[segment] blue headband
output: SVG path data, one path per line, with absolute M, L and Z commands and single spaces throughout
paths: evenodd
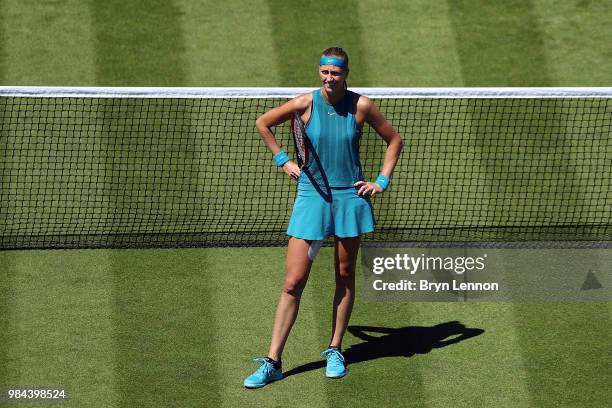
M 334 57 L 326 56 L 322 56 L 320 59 L 320 65 L 334 65 L 344 69 L 348 68 L 348 66 L 347 62 L 343 59 Z

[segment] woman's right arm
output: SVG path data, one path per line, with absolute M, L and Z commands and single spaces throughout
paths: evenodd
M 256 126 L 265 144 L 274 156 L 282 150 L 278 144 L 272 131 L 271 127 L 278 125 L 290 119 L 294 111 L 298 111 L 302 114 L 310 105 L 312 96 L 308 93 L 297 97 L 276 108 L 271 109 L 259 117 L 256 121 Z M 300 168 L 294 161 L 290 160 L 282 166 L 283 171 L 292 178 L 297 179 L 300 173 Z

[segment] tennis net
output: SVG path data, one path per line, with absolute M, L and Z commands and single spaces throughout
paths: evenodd
M 296 190 L 296 184 L 275 166 L 255 127 L 255 119 L 265 111 L 309 89 L 293 88 L 62 88 L 0 87 L 0 248 L 66 248 L 228 246 L 270 246 L 286 244 L 285 232 Z M 496 242 L 501 241 L 612 241 L 612 88 L 549 88 L 397 89 L 365 88 L 354 90 L 371 97 L 405 140 L 406 146 L 392 178 L 391 189 L 373 199 L 378 228 L 365 239 L 372 241 Z M 385 144 L 366 124 L 360 147 L 365 177 L 373 181 L 381 168 Z M 274 129 L 280 144 L 293 157 L 292 145 L 286 124 Z

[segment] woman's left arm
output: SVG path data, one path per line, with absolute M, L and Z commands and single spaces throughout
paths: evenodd
M 387 147 L 382 168 L 380 174 L 389 179 L 390 179 L 399 158 L 403 146 L 403 142 L 400 136 L 372 101 L 368 97 L 361 96 L 357 105 L 357 109 L 361 111 L 365 122 L 369 124 L 386 143 Z M 358 195 L 373 195 L 385 190 L 378 184 L 371 182 L 360 181 L 354 185 L 361 187 L 359 188 Z

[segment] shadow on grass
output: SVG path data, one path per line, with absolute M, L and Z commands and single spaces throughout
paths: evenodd
M 456 320 L 429 327 L 410 326 L 399 328 L 392 328 L 369 326 L 349 326 L 348 331 L 365 342 L 352 345 L 343 352 L 347 365 L 373 360 L 385 357 L 410 357 L 416 354 L 428 354 L 432 349 L 445 347 L 484 333 L 484 329 L 468 328 Z M 323 368 L 326 364 L 324 360 L 315 361 L 294 368 L 284 373 L 284 378 L 309 371 Z

